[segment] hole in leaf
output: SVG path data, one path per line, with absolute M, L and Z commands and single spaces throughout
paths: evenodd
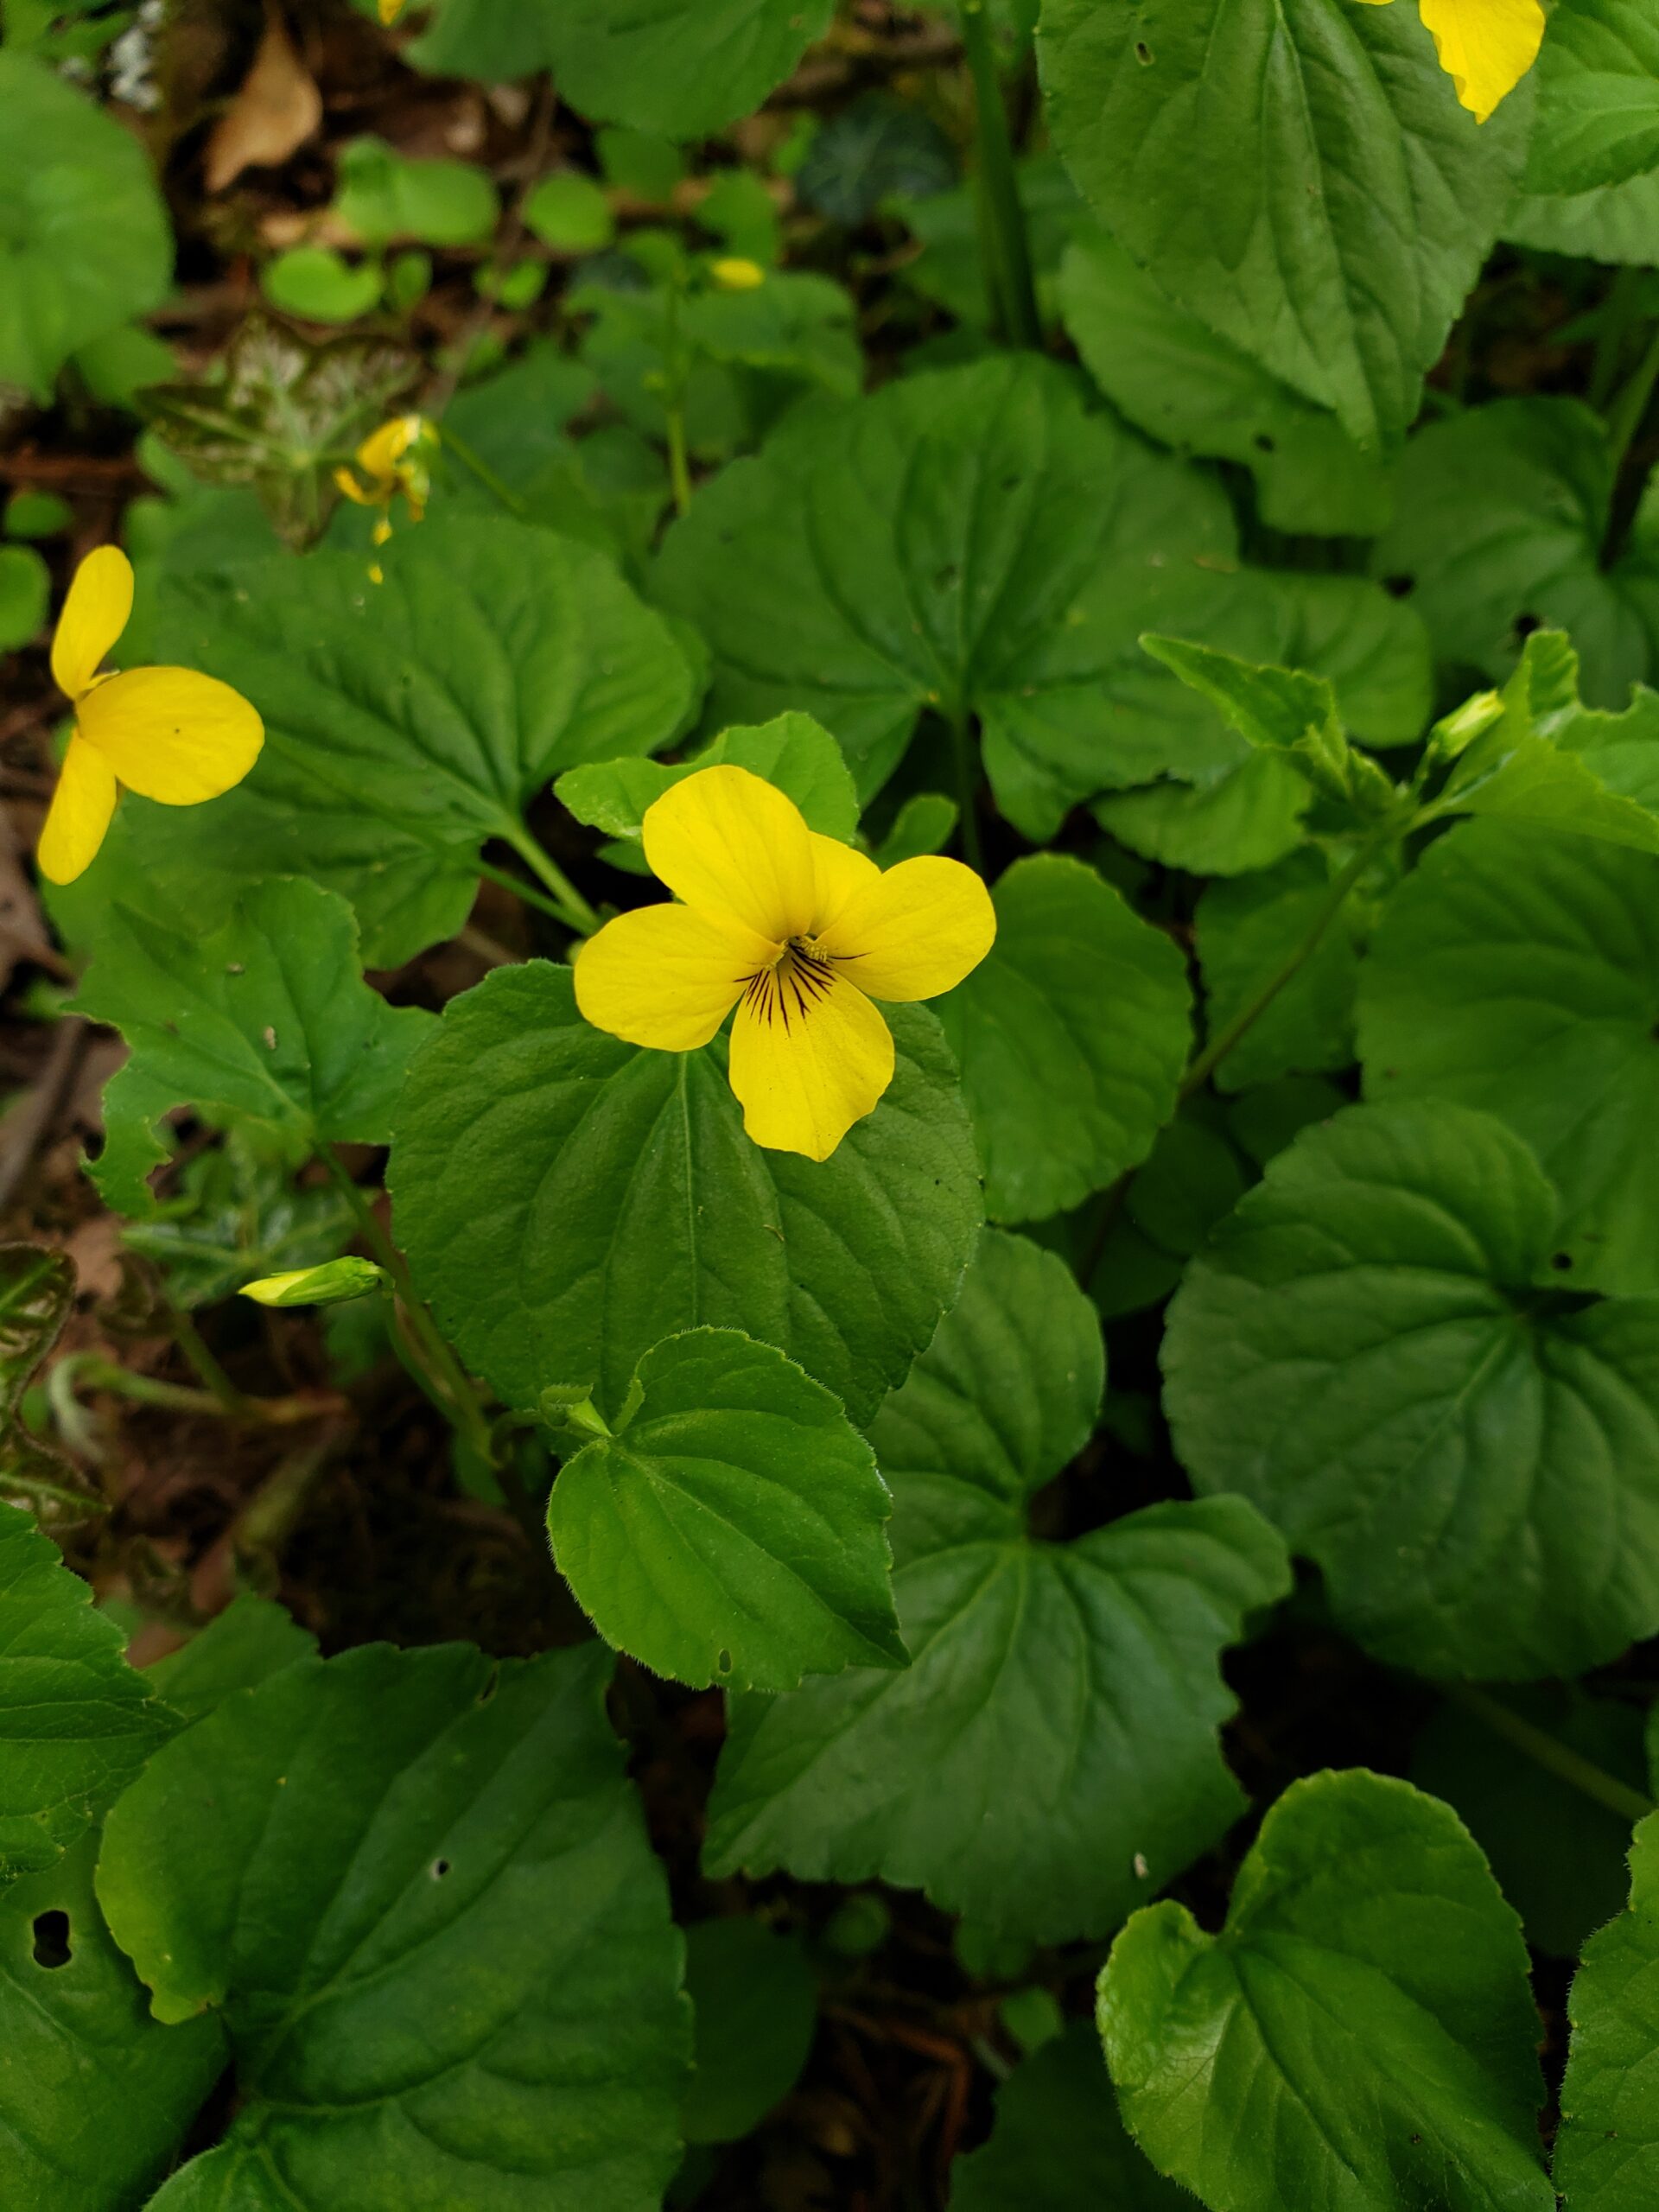
M 1253 442 L 1261 452 L 1270 454 L 1276 451 L 1276 442 L 1270 434 L 1262 432 L 1255 434 Z
M 70 1921 L 67 1912 L 54 1908 L 37 1916 L 33 1923 L 33 1958 L 37 1966 L 48 1970 L 55 1970 L 69 1963 L 72 1956 Z
M 1554 1269 L 1563 1272 L 1570 1270 L 1573 1265 L 1572 1255 L 1564 1251 L 1552 1255 L 1550 1264 Z
M 434 1862 L 430 1870 L 431 1877 L 435 1881 L 443 1879 L 451 1872 L 451 1863 L 445 1859 L 440 1858 Z
M 728 1649 L 723 1649 L 718 1653 L 716 1662 L 717 1671 L 722 1675 L 728 1674 L 732 1669 L 732 1657 Z
M 1144 41 L 1137 41 L 1135 49 L 1137 60 L 1143 66 L 1151 66 L 1154 58 L 1151 49 Z
M 1513 626 L 1514 633 L 1517 639 L 1523 640 L 1544 626 L 1542 618 L 1530 613 L 1522 613 L 1516 618 Z
M 1408 574 L 1397 574 L 1382 579 L 1384 589 L 1392 596 L 1398 599 L 1407 597 L 1414 588 L 1415 578 Z
M 492 1669 L 486 1679 L 479 1692 L 476 1702 L 480 1707 L 489 1704 L 496 1694 L 499 1680 L 499 1668 Z

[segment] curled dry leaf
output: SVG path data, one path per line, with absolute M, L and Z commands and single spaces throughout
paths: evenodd
M 247 78 L 209 138 L 204 162 L 206 188 L 211 194 L 222 192 L 249 167 L 281 164 L 317 127 L 322 117 L 321 94 L 305 66 L 277 7 L 269 5 L 265 29 Z

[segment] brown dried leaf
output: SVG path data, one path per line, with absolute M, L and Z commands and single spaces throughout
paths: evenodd
M 296 49 L 274 0 L 268 6 L 265 30 L 247 78 L 210 136 L 204 159 L 206 190 L 211 194 L 222 191 L 248 168 L 280 165 L 316 130 L 322 118 L 322 96 Z

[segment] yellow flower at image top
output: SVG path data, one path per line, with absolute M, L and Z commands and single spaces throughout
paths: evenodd
M 996 934 L 994 908 L 983 882 L 970 868 L 932 855 L 905 861 L 886 873 L 855 849 L 810 830 L 791 800 L 741 767 L 720 765 L 692 774 L 650 806 L 642 822 L 645 859 L 680 901 L 632 911 L 607 924 L 580 950 L 574 975 L 577 1007 L 592 1025 L 636 1045 L 684 1053 L 709 1043 L 734 1006 L 728 1074 L 749 1136 L 760 1146 L 827 1160 L 853 1124 L 875 1109 L 894 1073 L 894 1042 L 874 1001 L 919 1001 L 950 990 L 986 957 Z
M 1417 0 L 1421 20 L 1433 36 L 1442 68 L 1452 77 L 1460 103 L 1483 124 L 1531 67 L 1539 52 L 1547 20 L 1540 0 Z M 1389 4 L 1390 0 L 1369 0 L 1369 4 Z
M 392 534 L 389 509 L 399 493 L 406 501 L 411 523 L 421 522 L 430 494 L 430 454 L 439 442 L 437 429 L 417 413 L 392 417 L 375 429 L 356 449 L 353 467 L 338 467 L 334 478 L 339 490 L 355 504 L 383 511 L 372 533 L 376 545 L 384 544 Z
M 406 0 L 378 0 L 378 16 L 382 25 L 389 27 L 394 23 L 403 10 Z
M 130 618 L 134 588 L 132 566 L 121 550 L 107 545 L 89 554 L 76 571 L 50 649 L 53 677 L 74 706 L 75 726 L 37 849 L 39 868 L 52 882 L 66 885 L 79 877 L 96 855 L 112 817 L 120 785 L 163 804 L 192 805 L 219 797 L 245 778 L 261 751 L 264 730 L 257 711 L 229 684 L 195 671 L 168 666 L 99 674 L 99 664 L 113 648 Z

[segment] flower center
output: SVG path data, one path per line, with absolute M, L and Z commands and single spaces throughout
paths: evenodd
M 747 980 L 742 1003 L 769 1027 L 779 1020 L 787 1033 L 794 1021 L 804 1021 L 813 1006 L 829 995 L 835 980 L 834 964 L 801 938 L 791 938 L 774 963 L 754 971 Z

